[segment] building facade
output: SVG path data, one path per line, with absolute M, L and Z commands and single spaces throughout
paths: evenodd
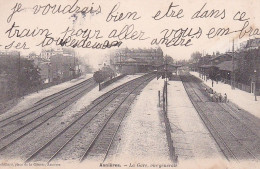
M 123 48 L 125 49 L 120 49 L 115 52 L 110 58 L 110 63 L 115 69 L 121 73 L 125 73 L 130 74 L 147 72 L 155 67 L 160 65 L 163 64 L 163 52 L 161 48 L 153 49 L 152 48 L 148 49 L 133 49 Z

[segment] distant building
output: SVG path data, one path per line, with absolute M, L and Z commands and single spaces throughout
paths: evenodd
M 247 41 L 243 41 L 245 42 L 241 42 L 239 46 L 239 50 L 241 51 L 245 50 L 247 45 Z
M 216 65 L 225 61 L 229 61 L 232 60 L 232 53 L 228 52 L 224 54 L 222 54 L 213 58 L 209 59 L 209 64 L 212 65 Z
M 75 51 L 73 49 L 65 48 L 60 48 L 56 49 L 43 49 L 41 52 L 39 57 L 47 60 L 50 60 L 50 57 L 55 55 L 59 55 L 68 56 L 75 55 Z
M 37 67 L 40 73 L 41 79 L 43 83 L 47 83 L 51 82 L 52 76 L 51 78 L 50 67 L 50 62 L 49 60 L 38 57 L 34 59 L 34 63 L 35 67 Z
M 1 101 L 5 99 L 6 98 L 3 98 L 7 96 L 8 88 L 8 81 L 6 77 L 7 77 L 6 71 L 5 73 L 4 71 L 0 73 L 0 89 L 1 93 L 0 100 Z
M 78 68 L 80 67 L 75 65 L 78 64 L 78 60 L 75 56 L 75 52 L 73 49 L 65 48 L 59 48 L 57 49 L 43 49 L 38 57 L 33 57 L 33 59 L 35 64 L 40 70 L 40 74 L 43 81 L 43 82 L 47 83 L 58 80 L 71 78 L 75 73 L 79 72 Z
M 163 61 L 163 50 L 162 52 L 161 48 L 153 49 L 131 49 L 125 48 L 117 51 L 115 56 L 114 57 L 114 63 L 117 62 L 122 62 L 130 58 L 137 60 L 141 60 L 149 64 L 153 63 L 157 64 L 161 64 Z
M 246 47 L 244 48 L 249 49 L 256 49 L 260 47 L 260 38 L 254 38 L 256 39 L 251 39 L 247 40 Z
M 40 54 L 40 58 L 47 59 L 45 60 L 50 60 L 50 57 L 57 54 L 63 54 L 63 50 L 61 49 L 53 50 L 55 49 L 43 49 Z
M 123 48 L 125 49 L 121 49 L 117 50 L 113 56 L 111 56 L 110 61 L 111 65 L 113 65 L 119 72 L 124 73 L 131 74 L 141 72 L 146 72 L 150 69 L 153 69 L 153 67 L 163 64 L 163 52 L 161 48 L 153 49 L 152 48 L 148 49 L 133 49 Z
M 215 56 L 207 55 L 205 56 L 200 59 L 198 67 L 199 68 L 200 76 L 202 76 L 205 78 L 210 78 L 216 80 L 221 78 L 221 77 L 230 79 L 231 69 L 232 71 L 232 53 L 230 52 L 226 52 L 225 54 L 213 55 Z M 230 69 L 226 69 L 227 65 L 230 66 L 231 66 Z
M 0 51 L 0 57 L 3 56 L 19 56 L 20 52 L 16 51 Z
M 50 66 L 51 76 L 53 80 L 66 79 L 71 78 L 73 75 L 73 73 L 76 73 L 76 66 L 77 68 L 76 62 L 76 58 L 71 55 L 63 55 L 57 54 L 59 55 L 54 55 L 50 57 Z
M 33 52 L 26 56 L 28 58 L 26 59 L 33 60 L 37 58 L 39 58 L 39 55 L 37 55 Z
M 234 57 L 232 62 L 233 52 L 227 52 L 218 56 L 207 56 L 203 57 L 199 60 L 198 64 L 190 64 L 190 68 L 193 70 L 198 70 L 201 78 L 206 79 L 210 78 L 214 80 L 221 80 L 229 84 L 235 84 L 236 87 L 242 90 L 253 93 L 255 89 L 258 96 L 260 93 L 259 87 L 260 85 L 260 69 L 259 71 L 260 57 L 259 49 L 260 45 L 260 38 L 256 38 L 254 39 L 250 39 L 241 43 L 240 44 L 240 48 L 234 52 Z

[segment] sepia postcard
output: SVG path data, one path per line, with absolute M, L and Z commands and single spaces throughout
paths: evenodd
M 171 169 L 175 168 L 186 169 L 260 169 L 260 11 L 260 0 L 108 0 L 0 0 L 0 169 L 68 169 L 72 168 L 85 169 Z

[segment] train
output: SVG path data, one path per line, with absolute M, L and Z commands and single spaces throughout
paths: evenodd
M 103 68 L 95 72 L 94 71 L 93 77 L 96 82 L 99 83 L 103 82 L 108 79 L 113 79 L 111 78 L 115 77 L 116 74 L 114 70 L 108 66 L 104 66 Z

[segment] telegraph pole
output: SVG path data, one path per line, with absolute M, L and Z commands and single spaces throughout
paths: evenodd
M 75 78 L 76 70 L 76 56 L 75 51 L 73 51 L 74 57 L 74 63 L 73 74 L 73 78 Z
M 168 103 L 168 99 L 167 96 L 168 98 L 167 94 L 168 96 L 167 92 L 168 94 L 167 87 L 167 54 L 165 57 L 165 95 L 166 93 L 165 97 L 166 95 L 165 101 L 166 99 L 166 111 L 167 113 L 167 109 L 168 105 L 167 107 Z
M 78 55 L 77 60 L 78 70 L 78 74 L 80 74 L 80 67 L 79 63 L 80 65 L 79 58 L 79 53 L 77 53 L 77 57 Z
M 255 76 L 255 85 L 254 89 L 255 101 L 257 101 L 257 87 L 258 73 L 259 70 L 258 67 L 259 62 L 258 64 L 259 50 L 259 46 L 258 48 L 255 55 L 255 68 L 254 72 Z
M 18 75 L 17 73 L 18 77 L 17 79 L 18 93 L 18 98 L 20 95 L 20 77 L 21 63 L 20 52 L 18 52 Z
M 120 59 L 119 57 L 120 61 L 119 69 L 120 75 L 122 72 L 122 57 L 121 59 L 122 55 L 121 57 L 121 51 L 119 51 L 119 55 Z
M 233 38 L 232 52 L 232 71 L 231 84 L 231 89 L 235 89 L 235 78 L 234 65 L 234 56 L 235 58 L 234 54 L 235 56 L 234 51 L 234 40 Z

